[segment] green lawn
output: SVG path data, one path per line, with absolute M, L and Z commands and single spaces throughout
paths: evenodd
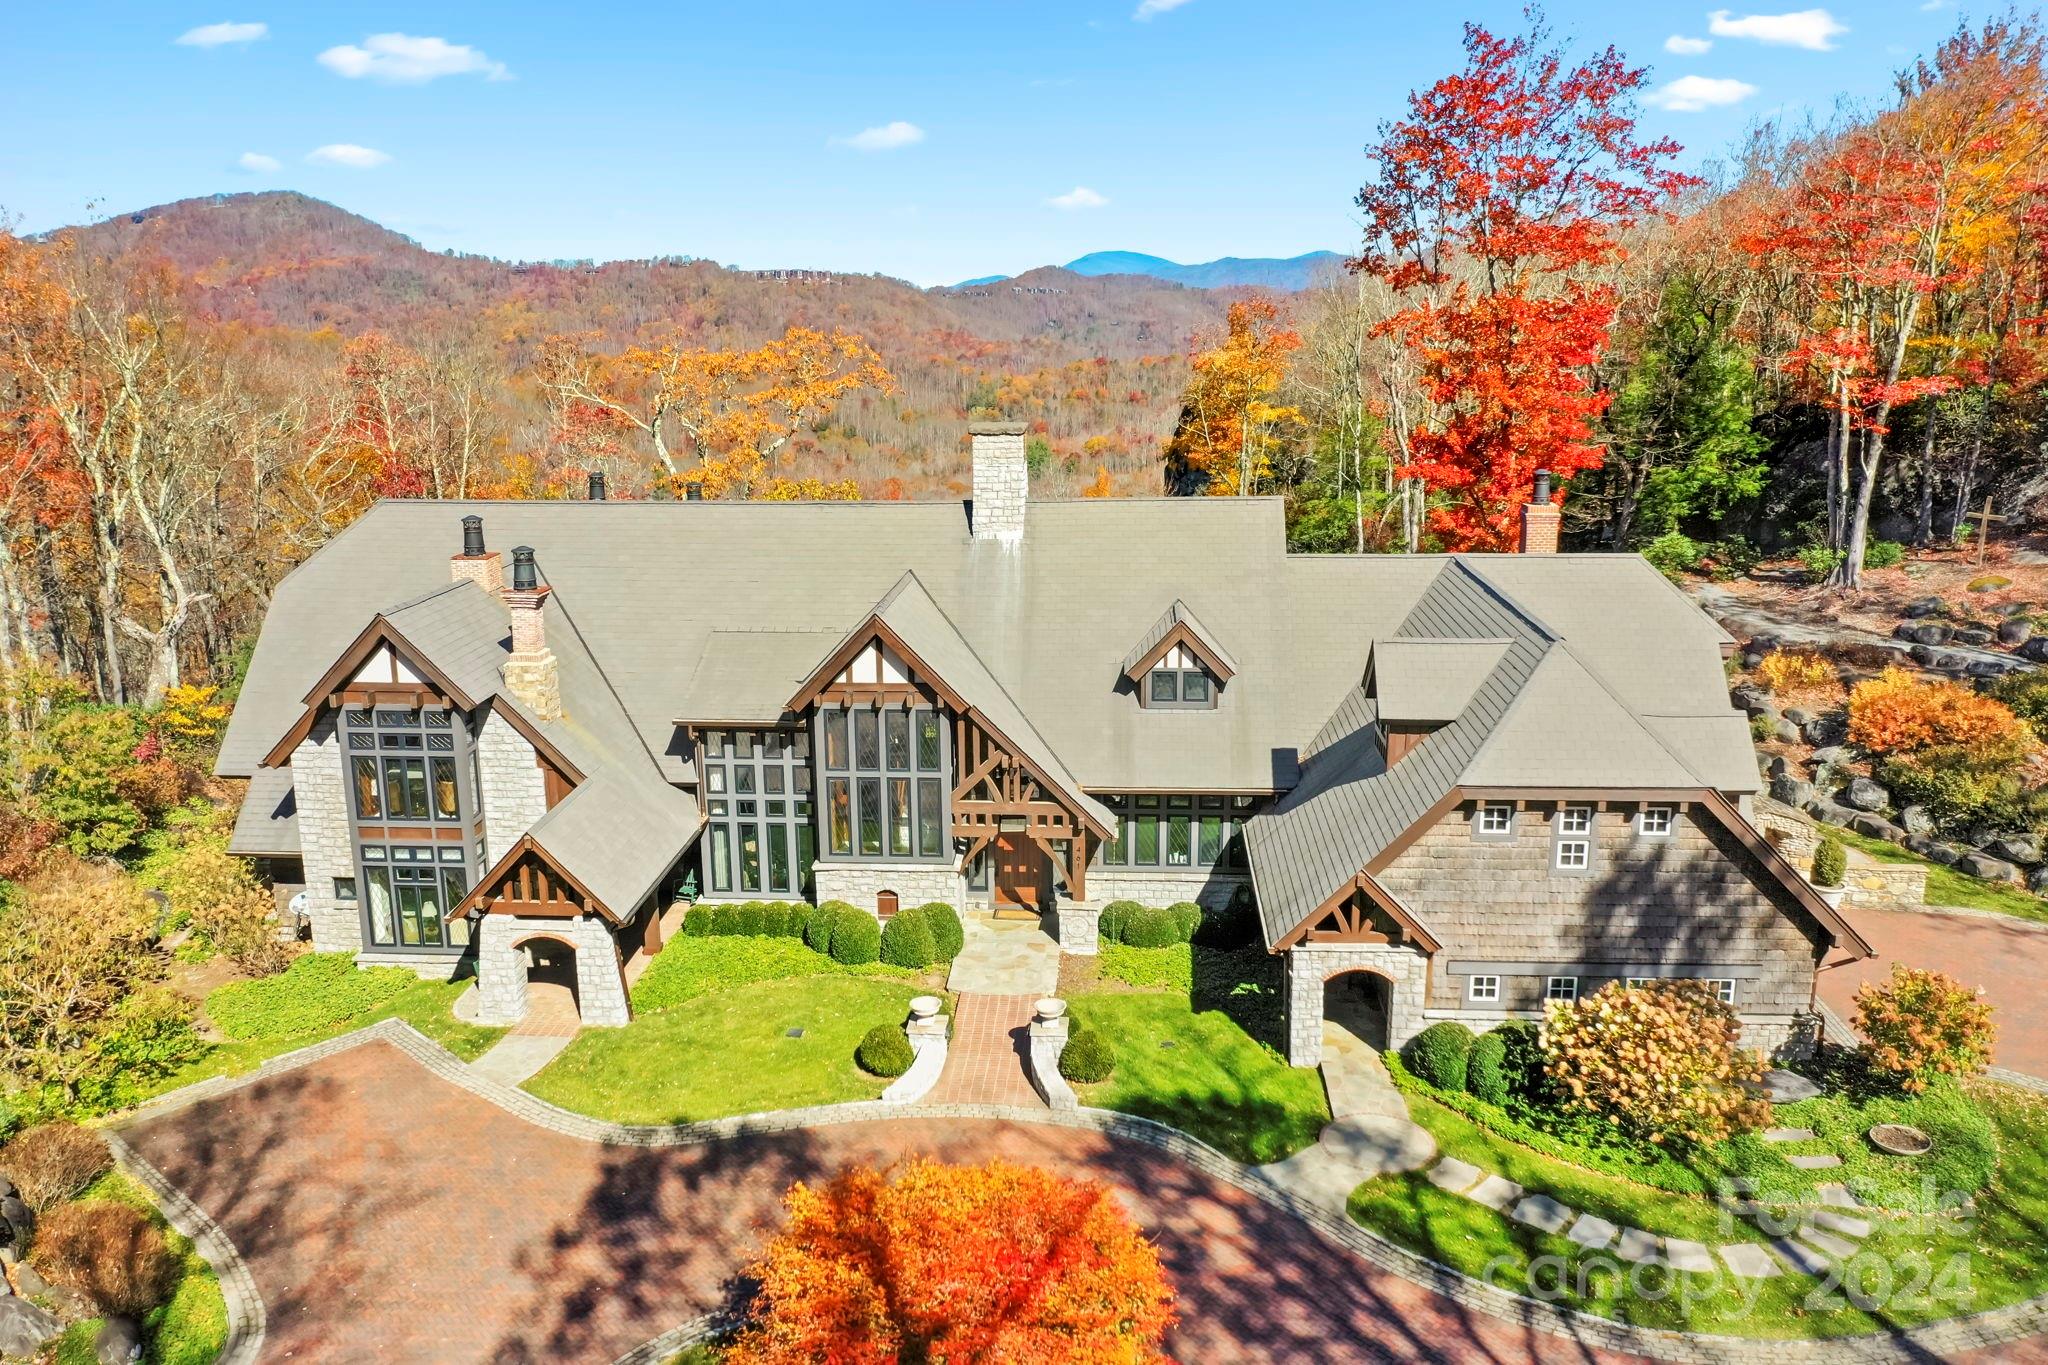
M 2048 1265 L 2039 1254 L 2048 1234 L 2048 1100 L 2025 1092 L 1985 1084 L 1972 1090 L 1992 1122 L 2003 1164 L 1977 1198 L 1974 1218 L 1873 1214 L 1875 1228 L 1837 1286 L 1791 1272 L 1765 1282 L 1652 1272 L 1629 1278 L 1627 1265 L 1521 1225 L 1462 1197 L 1435 1189 L 1420 1173 L 1377 1178 L 1354 1191 L 1350 1206 L 1354 1220 L 1406 1247 L 1512 1292 L 1530 1293 L 1532 1273 L 1539 1298 L 1650 1328 L 1722 1332 L 1766 1338 L 1837 1336 L 1904 1327 L 2012 1303 L 2048 1291 Z M 1565 1162 L 1520 1146 L 1421 1096 L 1411 1096 L 1411 1115 L 1436 1136 L 1442 1150 L 1613 1221 L 1718 1245 L 1763 1237 L 1754 1223 L 1720 1211 L 1710 1200 L 1664 1192 Z
M 887 1082 L 862 1074 L 852 1059 L 857 1042 L 874 1024 L 902 1022 L 921 987 L 913 980 L 845 975 L 798 976 L 700 995 L 663 1010 L 643 1013 L 624 1028 L 587 1030 L 524 1087 L 539 1098 L 594 1117 L 626 1123 L 671 1123 L 877 1097 Z M 664 956 L 679 944 L 714 940 L 679 940 L 663 950 Z M 800 1039 L 786 1036 L 792 1027 L 804 1030 Z
M 1880 862 L 1924 865 L 1927 869 L 1926 904 L 1984 910 L 2048 923 L 2048 901 L 2012 884 L 1982 880 L 1924 858 L 1899 845 L 1833 826 L 1826 827 L 1828 833 Z
M 94 1183 L 80 1199 L 124 1201 L 146 1212 L 164 1231 L 171 1248 L 183 1258 L 183 1275 L 168 1302 L 150 1313 L 142 1322 L 148 1361 L 153 1365 L 209 1365 L 217 1359 L 227 1337 L 227 1312 L 225 1300 L 213 1270 L 185 1237 L 166 1225 L 147 1192 L 125 1175 L 114 1171 Z M 102 1324 L 99 1318 L 74 1323 L 57 1342 L 55 1365 L 95 1365 L 94 1337 Z
M 914 982 L 923 978 L 918 972 L 877 962 L 851 965 L 841 963 L 806 946 L 802 940 L 788 937 L 731 935 L 675 938 L 662 948 L 631 991 L 631 1002 L 636 1013 L 666 1009 L 692 999 L 761 981 L 819 975 L 844 975 Z
M 1239 1160 L 1260 1163 L 1280 1159 L 1312 1143 L 1331 1116 L 1318 1070 L 1293 1068 L 1221 1009 L 1195 1010 L 1188 996 L 1175 991 L 1084 994 L 1069 1002 L 1076 1024 L 1100 1030 L 1116 1051 L 1116 1070 L 1107 1082 L 1079 1087 L 1082 1103 L 1150 1118 L 1183 1130 Z M 1170 949 L 1127 951 L 1169 953 Z

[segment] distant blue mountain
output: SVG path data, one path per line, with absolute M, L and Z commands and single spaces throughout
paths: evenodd
M 1197 288 L 1258 287 L 1287 291 L 1305 289 L 1340 270 L 1344 257 L 1335 252 L 1319 251 L 1284 259 L 1227 257 L 1198 264 L 1182 264 L 1143 253 L 1120 251 L 1091 253 L 1068 263 L 1064 268 L 1083 275 L 1133 274 L 1162 279 Z
M 951 287 L 962 288 L 989 285 L 1011 277 L 998 274 L 996 275 L 989 275 L 961 281 Z

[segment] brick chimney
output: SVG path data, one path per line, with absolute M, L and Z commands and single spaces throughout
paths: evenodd
M 502 669 L 507 691 L 543 721 L 558 720 L 562 714 L 557 661 L 545 640 L 544 605 L 551 588 L 538 584 L 533 548 L 521 545 L 513 550 L 512 585 L 503 595 L 510 614 L 512 650 Z
M 503 591 L 503 575 L 501 557 L 497 552 L 486 552 L 481 516 L 469 515 L 462 518 L 463 540 L 461 552 L 451 558 L 452 581 L 474 583 L 485 592 L 495 595 Z
M 1561 521 L 1561 511 L 1552 499 L 1550 470 L 1536 470 L 1534 491 L 1531 501 L 1522 508 L 1520 551 L 1525 554 L 1554 554 L 1558 552 Z
M 979 421 L 968 424 L 972 443 L 972 497 L 970 515 L 972 535 L 977 540 L 1016 544 L 1023 538 L 1028 495 L 1028 474 L 1024 437 L 1026 423 Z

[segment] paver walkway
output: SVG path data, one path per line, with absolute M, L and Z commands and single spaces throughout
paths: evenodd
M 1180 1295 L 1181 1322 L 1167 1343 L 1176 1359 L 1222 1365 L 1250 1362 L 1594 1362 L 1621 1358 L 1471 1310 L 1361 1260 L 1299 1220 L 1154 1149 L 1089 1131 L 949 1118 L 848 1124 L 678 1148 L 605 1147 L 536 1127 L 427 1072 L 395 1048 L 377 1042 L 138 1123 L 125 1133 L 135 1148 L 221 1224 L 248 1264 L 269 1313 L 265 1360 L 376 1361 L 392 1365 L 554 1360 L 602 1365 L 645 1340 L 728 1302 L 729 1280 L 757 1250 L 791 1181 L 818 1178 L 851 1161 L 892 1161 L 918 1152 L 960 1162 L 1002 1157 L 1109 1180 L 1157 1244 Z
M 1038 995 L 969 995 L 958 996 L 944 1070 L 925 1102 L 933 1104 L 987 1103 L 1043 1107 L 1044 1103 L 1031 1084 L 1026 1068 L 1028 1029 Z
M 1854 1017 L 1854 992 L 1861 983 L 1886 978 L 1894 961 L 1943 971 L 1969 986 L 1982 988 L 1996 1009 L 1998 1032 L 1995 1059 L 2000 1066 L 2037 1078 L 2048 1079 L 2048 1011 L 2038 1007 L 2042 980 L 2048 973 L 2048 925 L 1999 916 L 1849 909 L 1843 912 L 1877 952 L 1872 959 L 1822 971 L 1818 978 L 1821 998 L 1845 1020 Z

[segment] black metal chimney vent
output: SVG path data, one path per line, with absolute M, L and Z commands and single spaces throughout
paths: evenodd
M 1533 501 L 1537 503 L 1548 503 L 1551 499 L 1551 472 L 1546 469 L 1540 469 L 1535 472 L 1535 484 Z
M 703 485 L 701 481 L 692 480 L 685 484 L 685 496 L 688 501 L 701 501 L 703 497 Z
M 602 471 L 593 470 L 589 473 L 587 482 L 588 498 L 593 501 L 606 501 L 606 477 Z
M 467 515 L 462 518 L 463 538 L 463 556 L 470 558 L 479 558 L 485 554 L 485 545 L 482 518 L 477 515 Z
M 529 546 L 517 546 L 513 551 L 513 590 L 519 592 L 531 592 L 537 589 L 537 575 L 534 560 L 534 550 Z

